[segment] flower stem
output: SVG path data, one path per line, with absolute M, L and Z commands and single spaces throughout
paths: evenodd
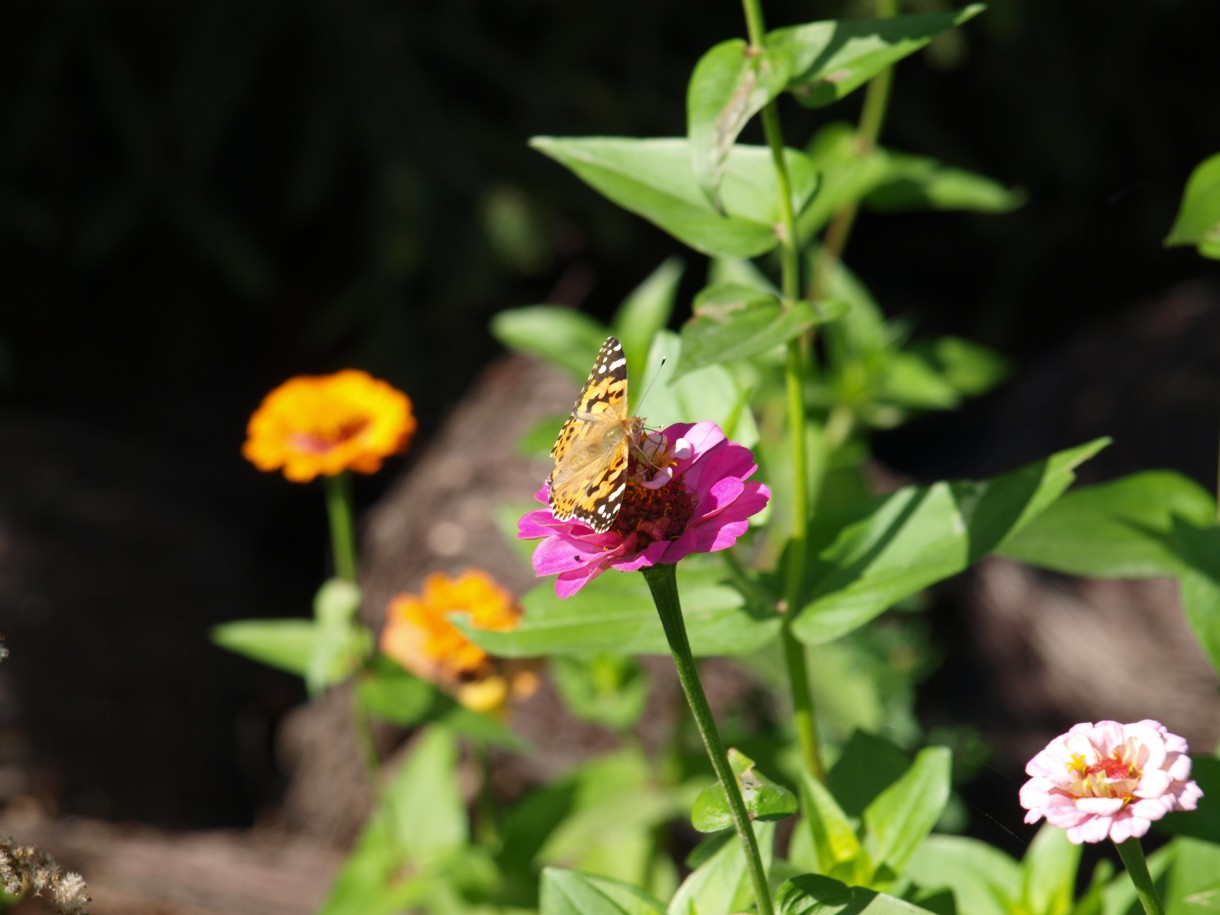
M 337 475 L 325 477 L 327 510 L 332 544 L 336 577 L 353 584 L 357 584 L 357 570 L 350 473 L 344 472 Z
M 1146 915 L 1164 915 L 1164 910 L 1149 872 L 1139 839 L 1133 838 L 1116 844 L 1117 850 L 1131 879 Z
M 683 619 L 673 564 L 661 564 L 642 570 L 655 602 L 673 657 L 678 677 L 715 773 L 726 796 L 735 827 L 744 849 L 759 915 L 773 915 L 774 911 L 766 876 L 755 835 L 735 776 L 732 770 L 698 675 Z
M 792 519 L 789 571 L 785 594 L 789 613 L 796 613 L 801 601 L 801 569 L 810 511 L 809 488 L 809 458 L 806 445 L 806 423 L 804 397 L 806 346 L 799 338 L 788 342 L 786 380 L 788 430 L 791 440 L 793 470 Z M 797 233 L 782 133 L 776 102 L 772 101 L 762 109 L 761 117 L 764 135 L 771 151 L 777 179 L 781 220 L 780 236 L 781 286 L 784 307 L 792 307 L 800 294 L 800 268 Z M 805 765 L 811 773 L 820 778 L 821 768 L 812 698 L 804 649 L 785 625 L 781 635 L 794 711 L 796 729 Z M 742 0 L 750 45 L 757 48 L 763 47 L 765 29 L 760 0 Z
M 858 211 L 858 203 L 852 203 L 837 213 L 828 225 L 811 279 L 809 293 L 810 300 L 817 301 L 824 295 L 829 274 L 841 259 Z M 856 149 L 858 155 L 864 155 L 872 151 L 879 137 L 889 103 L 893 70 L 892 66 L 882 70 L 868 83 L 856 133 Z M 893 18 L 898 12 L 898 0 L 876 0 L 876 16 L 880 19 Z

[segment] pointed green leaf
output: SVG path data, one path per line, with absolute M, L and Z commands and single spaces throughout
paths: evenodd
M 1173 536 L 1175 518 L 1193 527 L 1209 527 L 1216 515 L 1214 499 L 1194 481 L 1172 471 L 1148 471 L 1069 492 L 1007 541 L 998 553 L 1025 563 L 1073 575 L 1112 578 L 1136 578 L 1176 575 L 1181 566 Z
M 998 849 L 978 840 L 956 836 L 932 835 L 921 844 L 907 863 L 905 874 L 924 888 L 948 887 L 953 893 L 959 913 L 973 915 L 1009 915 L 1017 911 L 1022 876 L 1018 863 Z
M 1220 152 L 1205 160 L 1195 168 L 1188 180 L 1178 214 L 1165 242 L 1167 246 L 1188 244 L 1196 246 L 1200 254 L 1212 258 L 1220 258 Z
M 867 807 L 885 788 L 899 780 L 912 764 L 909 756 L 893 742 L 873 734 L 857 731 L 852 734 L 827 778 L 827 788 L 849 818 L 861 817 Z
M 1022 861 L 1023 895 L 1028 911 L 1037 912 L 1041 915 L 1068 915 L 1072 912 L 1076 893 L 1077 872 L 1081 858 L 1081 845 L 1071 843 L 1062 828 L 1044 824 L 1032 841 Z
M 789 59 L 793 75 L 788 87 L 799 101 L 810 107 L 820 107 L 838 100 L 863 84 L 884 69 L 925 46 L 937 35 L 972 18 L 984 9 L 983 4 L 975 4 L 953 12 L 897 16 L 888 19 L 823 21 L 776 30 L 767 35 L 763 45 L 778 59 Z
M 904 488 L 846 511 L 828 514 L 817 520 L 810 531 L 809 586 L 812 597 L 794 621 L 793 631 L 801 640 L 813 644 L 831 640 L 866 623 L 903 598 L 959 572 L 988 553 L 1001 547 L 1007 539 L 1057 499 L 1074 479 L 1073 469 L 1109 443 L 1103 439 L 1064 451 L 1011 473 L 980 482 L 963 481 Z
M 893 879 L 902 873 L 906 863 L 919 845 L 929 835 L 943 811 L 949 797 L 950 787 L 951 754 L 946 747 L 928 747 L 918 753 L 914 762 L 904 775 L 880 793 L 864 811 L 865 846 L 877 868 L 888 867 L 889 873 L 884 879 Z
M 721 912 L 741 912 L 748 908 L 753 898 L 753 892 L 741 843 L 734 834 L 725 833 L 698 847 L 688 863 L 693 864 L 697 854 L 701 859 L 673 897 L 667 909 L 668 915 L 709 915 Z M 774 843 L 774 826 L 768 823 L 753 823 L 752 827 L 756 837 L 764 869 L 769 872 L 772 864 Z M 705 854 L 709 849 L 715 849 L 711 855 Z
M 338 642 L 334 642 L 333 633 L 326 633 L 315 620 L 288 619 L 284 620 L 253 620 L 237 621 L 216 626 L 209 633 L 210 639 L 219 646 L 270 666 L 304 678 L 310 675 L 311 665 L 319 663 L 316 659 L 325 657 L 329 666 L 315 669 L 318 685 L 325 686 L 342 681 L 352 674 L 371 647 L 372 637 L 363 627 L 345 627 Z
M 767 821 L 784 819 L 797 811 L 796 795 L 756 770 L 754 761 L 734 748 L 729 748 L 728 753 L 730 765 L 733 771 L 748 814 L 752 821 Z M 698 832 L 711 833 L 733 828 L 734 824 L 727 798 L 720 784 L 716 782 L 699 793 L 692 809 L 691 821 Z
M 809 874 L 793 878 L 780 887 L 775 900 L 780 915 L 931 915 L 928 910 L 890 895 L 859 887 L 852 887 L 826 876 Z
M 380 801 L 335 880 L 321 915 L 344 915 L 351 912 L 390 913 L 407 908 L 429 890 L 429 870 L 440 865 L 445 858 L 460 853 L 468 839 L 465 807 L 457 783 L 457 748 L 452 736 L 442 728 L 431 728 L 421 733 L 403 765 L 385 788 Z
M 881 212 L 898 212 L 932 210 L 951 210 L 998 214 L 1012 211 L 1023 204 L 1025 195 L 1019 191 L 1009 189 L 990 178 L 962 169 L 947 165 L 932 158 L 883 149 L 884 165 L 884 179 L 863 199 L 866 207 Z
M 697 180 L 715 207 L 720 210 L 719 188 L 730 149 L 749 120 L 783 91 L 791 74 L 787 57 L 776 58 L 764 49 L 751 48 L 742 39 L 733 39 L 714 46 L 698 62 L 692 74 L 687 94 L 688 135 L 691 147 L 692 167 Z
M 571 870 L 550 867 L 543 870 L 541 889 L 541 915 L 664 915 L 663 905 L 641 889 L 621 881 Z
M 706 288 L 696 296 L 693 316 L 682 327 L 682 361 L 675 371 L 676 376 L 710 365 L 745 359 L 767 352 L 786 343 L 817 324 L 837 319 L 846 312 L 847 306 L 840 302 L 812 303 L 800 300 L 787 309 L 776 299 L 745 285 L 725 284 Z
M 824 784 L 802 768 L 800 772 L 800 783 L 802 807 L 802 824 L 809 834 L 820 872 L 834 876 L 842 865 L 849 865 L 860 856 L 862 848 L 849 818 L 836 801 L 833 795 Z
M 613 652 L 628 654 L 669 654 L 669 648 L 646 582 L 640 574 L 608 572 L 584 587 L 578 594 L 566 599 L 557 598 L 549 581 L 523 596 L 524 614 L 518 629 L 500 632 L 473 629 L 461 616 L 453 620 L 474 642 L 499 657 L 532 657 L 554 654 L 595 654 Z M 725 583 L 725 576 L 714 562 L 701 565 L 687 560 L 678 566 L 678 585 L 693 651 L 702 656 L 751 652 L 771 640 L 778 634 L 779 617 L 750 610 L 739 591 Z
M 1187 622 L 1215 671 L 1220 672 L 1220 527 L 1200 528 L 1175 520 L 1173 532 L 1174 547 L 1183 565 L 1179 573 L 1183 605 Z
M 690 143 L 684 138 L 637 139 L 623 138 L 571 138 L 535 137 L 530 145 L 561 163 L 616 204 L 647 219 L 697 251 L 712 256 L 751 257 L 766 253 L 779 243 L 774 229 L 780 218 L 776 178 L 769 148 L 735 145 L 727 160 L 720 193 L 725 213 L 718 212 L 707 199 L 694 176 L 690 160 Z M 816 170 L 805 154 L 789 149 L 785 153 L 790 173 L 794 206 L 798 211 L 813 193 L 817 182 Z

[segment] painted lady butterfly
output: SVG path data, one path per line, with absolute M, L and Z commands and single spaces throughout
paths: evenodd
M 551 452 L 555 465 L 547 480 L 550 507 L 555 519 L 564 520 L 574 517 L 586 523 L 600 534 L 608 530 L 618 515 L 627 486 L 624 478 L 632 448 L 637 446 L 643 432 L 643 418 L 627 415 L 627 363 L 619 341 L 612 335 L 603 343 L 586 383 L 577 398 L 570 416 L 561 429 Z

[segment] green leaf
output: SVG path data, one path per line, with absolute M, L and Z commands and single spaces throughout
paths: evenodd
M 1008 370 L 1005 360 L 987 347 L 956 337 L 947 336 L 928 341 L 916 341 L 892 355 L 878 391 L 878 398 L 906 407 L 930 409 L 956 407 L 964 396 L 976 396 L 986 392 L 1004 378 Z
M 344 915 L 351 912 L 390 913 L 404 909 L 428 891 L 428 871 L 442 865 L 445 859 L 459 853 L 468 841 L 466 811 L 457 782 L 457 748 L 452 736 L 442 728 L 431 728 L 421 733 L 404 764 L 386 787 L 380 802 L 340 871 L 320 915 Z M 409 877 L 401 876 L 407 864 Z
M 1023 204 L 1024 194 L 1010 190 L 992 179 L 930 159 L 879 146 L 862 150 L 855 125 L 835 121 L 820 129 L 808 146 L 808 153 L 820 173 L 819 186 L 814 197 L 798 217 L 797 237 L 803 242 L 819 231 L 839 212 L 851 206 L 860 205 L 882 212 L 898 212 L 910 210 L 960 210 L 990 213 L 1008 212 Z
M 1166 246 L 1190 244 L 1196 246 L 1201 255 L 1212 258 L 1220 258 L 1220 152 L 1205 160 L 1195 168 L 1188 180 L 1178 214 L 1165 242 Z
M 1073 469 L 1109 443 L 1102 439 L 1059 453 L 1014 472 L 979 482 L 940 482 L 929 486 L 907 487 L 847 511 L 830 513 L 817 520 L 810 530 L 808 586 L 812 597 L 793 622 L 793 632 L 803 641 L 814 644 L 834 639 L 869 621 L 901 599 L 961 571 L 986 554 L 1001 547 L 1006 540 L 1059 497 L 1074 479 Z
M 882 212 L 898 212 L 932 210 L 954 210 L 996 214 L 1009 212 L 1023 205 L 1025 196 L 1022 192 L 1008 189 L 994 180 L 963 169 L 950 166 L 931 158 L 889 150 L 880 150 L 884 163 L 883 179 L 865 196 L 864 203 L 870 209 Z
M 719 189 L 728 155 L 736 139 L 750 119 L 784 90 L 790 76 L 790 60 L 786 57 L 776 58 L 764 49 L 751 49 L 743 39 L 731 39 L 715 46 L 705 53 L 694 69 L 687 91 L 688 136 L 691 148 L 693 171 L 699 184 L 715 207 L 720 210 Z
M 859 887 L 852 887 L 826 876 L 809 874 L 793 878 L 780 887 L 775 899 L 780 915 L 916 915 L 930 911 L 890 895 Z
M 347 627 L 338 643 L 313 620 L 288 619 L 284 620 L 249 620 L 232 622 L 213 627 L 209 634 L 210 639 L 221 647 L 286 672 L 305 678 L 309 675 L 316 658 L 326 656 L 329 667 L 316 670 L 317 682 L 322 686 L 340 682 L 352 674 L 371 647 L 372 637 L 363 627 Z
M 1181 567 L 1173 535 L 1175 518 L 1195 528 L 1209 526 L 1217 513 L 1212 497 L 1192 480 L 1171 471 L 1149 471 L 1069 492 L 1013 536 L 998 552 L 1021 562 L 1073 575 L 1109 578 L 1136 578 L 1176 575 Z
M 839 805 L 826 785 L 802 768 L 799 773 L 803 816 L 802 821 L 810 836 L 819 871 L 830 876 L 842 876 L 840 869 L 845 865 L 849 866 L 859 858 L 862 848 L 849 818 Z
M 911 761 L 905 752 L 890 741 L 875 735 L 857 731 L 852 734 L 827 778 L 827 788 L 848 817 L 861 817 L 868 806 L 885 788 L 899 780 L 910 767 Z
M 339 579 L 329 579 L 319 588 L 314 601 L 314 618 L 318 625 L 317 634 L 305 674 L 307 690 L 311 696 L 316 696 L 328 685 L 334 682 L 333 673 L 339 669 L 351 673 L 364 655 L 361 649 L 371 644 L 371 637 L 358 623 L 357 616 L 361 602 L 361 591 L 355 584 Z
M 923 47 L 937 35 L 972 18 L 984 9 L 983 4 L 974 4 L 960 10 L 944 13 L 899 16 L 883 19 L 847 21 L 822 21 L 775 30 L 765 37 L 764 46 L 776 60 L 788 59 L 793 74 L 788 87 L 802 104 L 812 107 L 824 106 L 844 97 L 886 68 Z
M 1207 842 L 1184 838 L 1174 839 L 1175 859 L 1167 876 L 1167 884 L 1162 897 L 1167 915 L 1195 915 L 1199 913 L 1214 912 L 1220 905 L 1220 846 Z
M 631 730 L 642 715 L 649 695 L 651 685 L 649 677 L 633 659 L 619 654 L 605 654 L 587 658 L 561 655 L 550 657 L 548 664 L 549 673 L 568 709 L 581 720 L 623 732 Z
M 556 597 L 549 582 L 527 593 L 522 599 L 523 615 L 519 628 L 501 632 L 474 629 L 461 617 L 454 620 L 472 641 L 499 657 L 532 657 L 556 654 L 669 654 L 669 648 L 647 585 L 641 574 L 608 572 L 584 587 L 578 594 L 564 600 Z M 738 590 L 727 584 L 717 562 L 696 563 L 688 559 L 678 566 L 678 584 L 692 648 L 700 656 L 747 653 L 774 639 L 780 623 L 778 616 L 751 611 Z
M 541 915 L 664 915 L 663 905 L 641 889 L 624 882 L 571 870 L 549 867 L 542 872 L 541 897 Z
M 963 915 L 1008 915 L 1017 911 L 1022 875 L 1018 863 L 998 849 L 978 840 L 957 836 L 931 835 L 918 847 L 906 865 L 906 875 L 924 888 L 946 887 L 952 890 L 957 904 L 957 911 Z
M 748 407 L 749 393 L 724 366 L 712 365 L 679 375 L 665 367 L 681 365 L 682 345 L 679 336 L 665 330 L 656 336 L 647 364 L 646 377 L 658 379 L 642 408 L 652 427 L 663 428 L 673 423 L 707 420 L 717 423 L 729 439 L 747 447 L 752 447 L 758 442 L 759 432 L 752 413 Z
M 812 303 L 800 300 L 787 309 L 776 299 L 745 285 L 725 284 L 706 288 L 696 296 L 693 316 L 682 327 L 682 360 L 675 372 L 675 378 L 705 366 L 745 359 L 767 352 L 788 342 L 817 324 L 837 319 L 846 312 L 847 306 L 840 302 Z
M 755 761 L 733 748 L 729 748 L 728 757 L 751 822 L 785 819 L 797 811 L 797 802 L 794 794 L 755 769 Z M 696 830 L 706 834 L 733 828 L 734 823 L 726 794 L 717 781 L 700 792 L 693 806 L 691 820 Z
M 624 138 L 571 138 L 535 137 L 530 145 L 561 163 L 616 204 L 648 220 L 696 250 L 709 256 L 752 257 L 768 252 L 779 243 L 774 227 L 780 219 L 778 190 L 770 151 L 766 147 L 734 146 L 727 160 L 721 188 L 724 214 L 717 211 L 707 199 L 692 172 L 689 142 L 683 138 L 636 139 Z M 805 154 L 789 149 L 785 153 L 790 173 L 794 208 L 799 211 L 815 190 L 818 174 Z
M 1173 532 L 1174 547 L 1183 565 L 1179 575 L 1184 612 L 1189 625 L 1214 670 L 1220 673 L 1220 527 L 1199 528 L 1175 520 Z
M 685 786 L 660 787 L 648 762 L 638 750 L 623 750 L 585 763 L 553 788 L 566 804 L 565 814 L 549 831 L 534 858 L 539 862 L 565 865 L 619 879 L 638 881 L 655 865 L 655 836 L 658 825 L 683 814 L 692 799 L 692 790 Z M 513 836 L 534 827 L 526 810 L 513 817 Z M 505 836 L 511 835 L 506 825 Z
M 1027 910 L 1045 915 L 1069 915 L 1072 911 L 1075 895 L 1077 871 L 1081 860 L 1081 846 L 1070 842 L 1064 829 L 1044 824 L 1031 843 L 1022 861 L 1023 895 Z
M 513 351 L 534 355 L 561 368 L 580 381 L 587 377 L 593 358 L 609 333 L 606 327 L 583 313 L 568 308 L 546 305 L 536 305 L 501 311 L 491 319 L 491 330 L 496 339 Z
M 628 359 L 630 377 L 638 381 L 654 337 L 669 324 L 683 270 L 682 262 L 675 257 L 665 261 L 627 296 L 616 312 L 611 322 L 615 334 L 622 344 Z
M 304 677 L 315 646 L 317 625 L 313 620 L 289 619 L 285 620 L 246 620 L 220 624 L 210 630 L 209 637 L 212 642 L 223 648 L 281 670 Z
M 709 915 L 720 912 L 740 912 L 750 907 L 753 892 L 741 843 L 734 834 L 722 833 L 697 848 L 688 863 L 693 865 L 696 855 L 701 859 L 670 901 L 667 911 L 669 915 Z M 767 823 L 753 823 L 752 828 L 756 837 L 764 869 L 770 873 L 774 844 L 774 826 Z
M 881 878 L 891 880 L 901 874 L 907 861 L 919 845 L 931 832 L 942 813 L 949 798 L 950 784 L 951 753 L 945 747 L 928 747 L 918 753 L 914 762 L 904 775 L 880 793 L 864 811 L 866 833 L 865 846 L 878 869 L 888 865 L 889 873 Z

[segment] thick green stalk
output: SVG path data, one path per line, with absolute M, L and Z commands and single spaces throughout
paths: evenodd
M 357 585 L 357 572 L 355 535 L 353 519 L 351 480 L 349 473 L 344 472 L 337 475 L 325 477 L 327 508 L 335 567 L 335 577 Z
M 1164 915 L 1164 910 L 1149 872 L 1141 844 L 1136 837 L 1115 845 L 1133 883 L 1146 915 Z
M 791 442 L 793 473 L 791 542 L 789 548 L 789 568 L 785 591 L 786 612 L 793 614 L 800 609 L 803 559 L 810 508 L 808 484 L 809 466 L 803 386 L 806 366 L 804 349 L 799 339 L 789 341 L 786 376 L 788 430 Z M 784 145 L 777 107 L 774 101 L 764 107 L 761 115 L 764 132 L 776 171 L 781 220 L 780 234 L 781 286 L 785 307 L 792 307 L 800 294 L 800 265 L 790 179 L 784 154 Z M 785 624 L 781 633 L 794 711 L 795 725 L 803 759 L 808 770 L 817 777 L 822 777 L 813 704 L 804 649 Z M 749 40 L 752 46 L 761 48 L 765 33 L 760 0 L 743 0 Z
M 676 581 L 675 566 L 670 563 L 642 569 L 651 592 L 665 632 L 680 682 L 715 773 L 726 796 L 735 828 L 744 848 L 746 861 L 760 915 L 774 915 L 774 909 L 756 837 L 735 776 L 729 764 L 726 752 L 700 681 L 684 623 Z

